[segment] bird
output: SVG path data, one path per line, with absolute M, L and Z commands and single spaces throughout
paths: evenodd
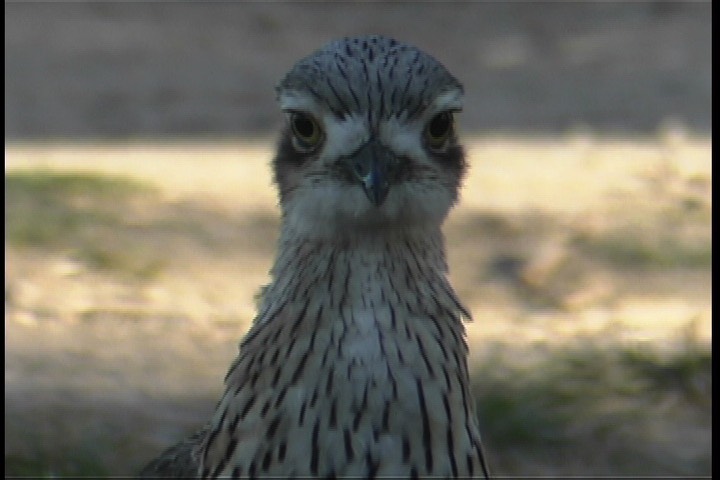
M 341 477 L 346 476 L 416 478 L 425 476 L 490 478 L 483 451 L 467 365 L 468 347 L 464 323 L 472 318 L 450 284 L 442 225 L 458 198 L 467 163 L 454 120 L 463 105 L 463 86 L 438 60 L 418 48 L 386 36 L 370 35 L 334 40 L 296 63 L 276 86 L 277 101 L 286 119 L 271 163 L 281 211 L 280 235 L 269 284 L 261 291 L 257 314 L 225 378 L 225 390 L 211 418 L 196 434 L 160 455 L 141 472 L 142 477 Z

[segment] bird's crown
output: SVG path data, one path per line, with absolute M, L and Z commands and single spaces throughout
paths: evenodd
M 435 58 L 413 46 L 382 36 L 364 36 L 337 40 L 332 42 L 296 63 L 276 87 L 279 100 L 283 107 L 292 106 L 294 94 L 298 92 L 309 93 L 316 101 L 324 103 L 327 108 L 341 118 L 351 113 L 360 113 L 373 117 L 370 122 L 404 114 L 405 119 L 412 119 L 443 94 L 454 97 L 458 108 L 463 86 Z

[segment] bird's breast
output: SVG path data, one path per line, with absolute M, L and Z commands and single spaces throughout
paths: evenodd
M 227 475 L 317 476 L 322 475 L 396 476 L 429 475 L 454 476 L 479 472 L 477 427 L 469 391 L 465 346 L 456 302 L 434 266 L 422 264 L 433 256 L 410 255 L 411 263 L 398 263 L 399 254 L 341 251 L 316 255 L 320 249 L 305 246 L 288 255 L 289 261 L 302 262 L 304 276 L 293 275 L 291 266 L 277 271 L 284 273 L 267 289 L 259 318 L 243 343 L 239 357 L 227 377 L 226 391 L 213 420 L 213 433 L 209 435 L 201 453 L 202 464 L 215 466 L 203 472 L 206 476 Z

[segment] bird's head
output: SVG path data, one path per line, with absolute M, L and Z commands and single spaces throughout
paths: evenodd
M 457 140 L 453 116 L 462 106 L 462 86 L 436 59 L 413 47 L 379 35 L 335 41 L 298 62 L 277 86 L 277 98 L 287 119 L 273 164 L 284 220 L 294 231 L 310 237 L 373 234 L 378 231 L 438 228 L 457 199 L 459 186 L 466 168 L 463 151 Z

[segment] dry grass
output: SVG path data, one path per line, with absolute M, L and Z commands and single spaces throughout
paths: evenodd
M 710 140 L 670 134 L 649 139 L 606 139 L 580 135 L 557 138 L 481 138 L 468 142 L 472 166 L 460 204 L 446 225 L 452 281 L 475 317 L 468 327 L 481 421 L 492 462 L 498 474 L 707 475 L 711 460 L 711 366 L 711 183 Z M 6 474 L 130 474 L 151 456 L 206 420 L 221 390 L 221 379 L 254 312 L 253 296 L 267 279 L 279 222 L 268 166 L 273 143 L 220 142 L 141 144 L 6 145 L 6 287 Z

